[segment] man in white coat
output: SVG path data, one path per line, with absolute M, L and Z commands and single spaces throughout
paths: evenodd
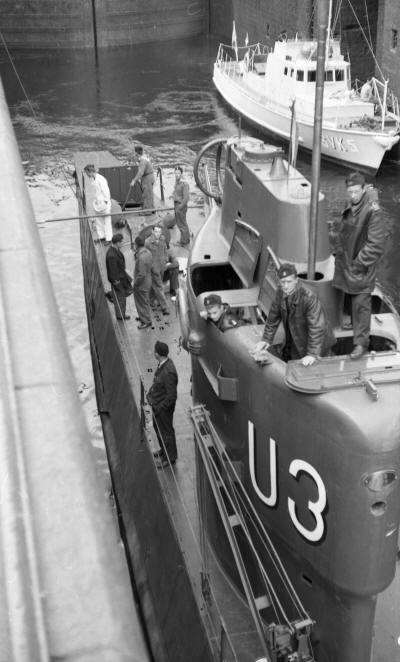
M 96 172 L 94 164 L 88 164 L 84 170 L 91 184 L 91 189 L 90 193 L 93 199 L 92 203 L 95 214 L 100 214 L 95 216 L 95 223 L 98 239 L 103 240 L 107 242 L 111 242 L 113 231 L 112 232 L 111 209 L 111 197 L 109 187 L 105 177 Z

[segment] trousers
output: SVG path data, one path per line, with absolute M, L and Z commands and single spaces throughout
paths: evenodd
M 115 313 L 118 320 L 124 317 L 126 312 L 126 300 L 125 291 L 122 286 L 115 285 L 112 286 L 114 309 L 115 307 Z
M 143 290 L 134 288 L 134 297 L 136 309 L 141 322 L 145 324 L 151 324 L 151 313 L 149 295 L 149 290 Z
M 162 310 L 167 310 L 168 306 L 166 298 L 163 289 L 163 285 L 161 273 L 152 271 L 151 276 L 151 284 L 152 296 L 157 299 L 161 306 Z
M 169 267 L 166 268 L 163 275 L 163 281 L 165 284 L 169 279 L 169 288 L 171 294 L 175 294 L 179 286 L 179 265 L 178 261 L 174 258 L 171 262 Z
M 147 175 L 143 175 L 141 179 L 142 195 L 143 196 L 142 201 L 142 209 L 150 209 L 154 208 L 154 204 L 153 185 L 155 180 L 153 172 Z
M 180 231 L 180 242 L 184 245 L 189 244 L 190 240 L 190 233 L 186 218 L 187 210 L 186 204 L 182 209 L 178 209 L 178 204 L 180 203 L 175 203 L 174 207 L 176 222 L 177 226 Z
M 113 232 L 112 229 L 112 219 L 110 214 L 111 212 L 111 201 L 107 204 L 107 208 L 104 215 L 98 216 L 95 217 L 95 224 L 97 235 L 99 239 L 104 239 L 104 237 L 106 241 L 111 241 Z
M 363 346 L 368 348 L 370 340 L 370 328 L 371 318 L 372 302 L 370 293 L 360 293 L 358 294 L 350 294 L 351 304 L 351 313 L 354 338 L 354 344 Z
M 153 410 L 153 423 L 162 452 L 167 455 L 170 461 L 175 461 L 177 458 L 177 451 L 175 431 L 174 432 L 173 421 L 174 407 L 167 410 Z

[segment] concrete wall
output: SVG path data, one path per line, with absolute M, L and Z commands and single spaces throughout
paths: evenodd
M 8 0 L 1 0 L 1 30 L 9 48 L 49 48 L 94 47 L 94 14 L 95 18 L 98 46 L 113 46 L 186 37 L 203 33 L 208 31 L 208 0 Z
M 22 49 L 81 46 L 93 46 L 92 11 L 91 0 L 1 0 L 1 28 L 3 36 L 9 48 L 24 48 Z

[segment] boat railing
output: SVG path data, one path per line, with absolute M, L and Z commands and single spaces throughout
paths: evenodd
M 355 80 L 353 86 L 356 92 L 361 99 L 374 103 L 374 115 L 380 118 L 381 128 L 383 131 L 385 127 L 385 122 L 389 120 L 396 123 L 397 129 L 400 125 L 400 115 L 399 102 L 397 97 L 388 86 L 388 81 L 382 81 L 372 76 L 367 83 L 366 93 L 362 91 L 366 84 L 358 79 Z
M 220 44 L 217 56 L 216 63 L 226 75 L 232 76 L 243 73 L 244 70 L 252 70 L 257 57 L 266 57 L 271 50 L 271 48 L 259 42 L 245 46 L 234 47 L 226 44 Z

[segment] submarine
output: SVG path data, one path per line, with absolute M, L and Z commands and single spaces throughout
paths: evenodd
M 201 150 L 195 162 L 195 180 L 210 201 L 208 217 L 195 238 L 178 297 L 183 343 L 191 358 L 192 372 L 193 419 L 197 436 L 208 439 L 204 447 L 211 459 L 219 483 L 231 485 L 222 490 L 232 531 L 229 536 L 214 491 L 202 478 L 206 463 L 198 462 L 199 498 L 206 503 L 204 525 L 213 551 L 227 574 L 247 596 L 249 591 L 266 637 L 266 649 L 282 655 L 270 659 L 364 662 L 371 658 L 376 596 L 391 583 L 395 572 L 399 518 L 400 413 L 398 407 L 400 392 L 400 324 L 397 312 L 378 287 L 373 292 L 370 351 L 359 361 L 351 361 L 352 331 L 346 324 L 346 302 L 332 286 L 335 257 L 331 254 L 324 196 L 319 192 L 315 273 L 310 280 L 307 269 L 311 184 L 284 160 L 282 151 L 254 138 L 240 138 L 212 141 Z M 305 368 L 299 360 L 286 362 L 272 354 L 264 366 L 255 361 L 251 351 L 262 336 L 265 319 L 278 286 L 277 270 L 282 262 L 293 262 L 304 285 L 317 293 L 332 324 L 336 340 L 332 354 Z M 211 294 L 218 294 L 239 323 L 224 332 L 204 316 L 204 299 Z M 275 586 L 278 573 L 274 553 L 289 577 L 288 590 L 277 596 L 265 590 L 265 575 Z M 232 502 L 227 495 L 234 484 L 246 495 L 251 505 L 232 517 Z M 202 161 L 210 162 L 209 151 L 216 152 L 217 191 L 206 182 Z M 275 621 L 280 610 L 288 624 L 277 631 Z M 261 527 L 273 551 L 254 530 Z M 286 635 L 282 649 L 275 643 L 283 631 Z M 245 583 L 239 570 L 242 563 L 247 567 Z M 232 553 L 231 536 L 236 540 L 238 553 Z M 280 327 L 275 340 L 283 340 L 284 329 Z M 271 643 L 271 624 L 276 632 Z

